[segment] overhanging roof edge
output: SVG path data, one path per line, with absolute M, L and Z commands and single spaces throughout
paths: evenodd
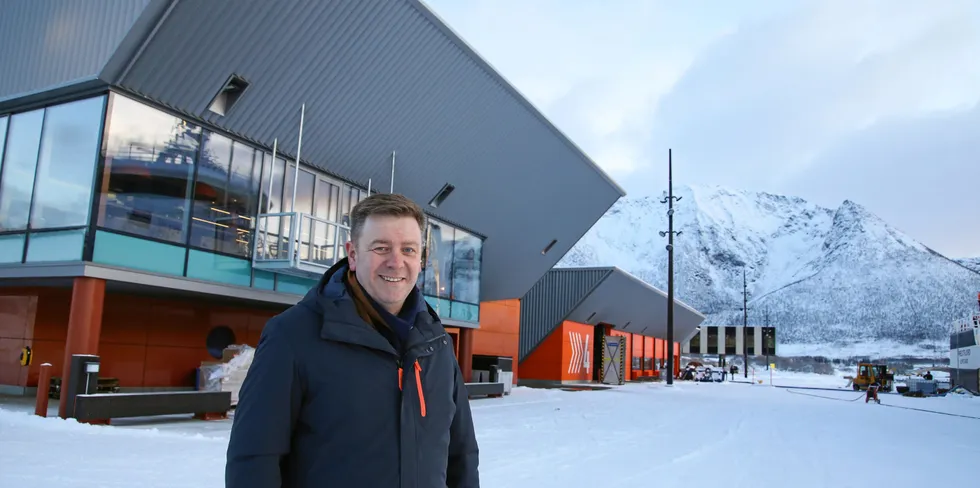
M 564 311 L 560 319 L 557 323 L 559 325 L 570 317 L 598 288 L 611 277 L 613 273 L 613 269 L 608 267 L 590 267 L 586 268 L 560 268 L 557 270 L 581 270 L 585 271 L 594 270 L 604 270 L 609 271 L 598 280 L 576 301 L 576 303 Z M 553 268 L 547 272 L 551 272 L 556 269 Z
M 644 287 L 657 293 L 667 299 L 667 293 L 635 276 L 627 271 L 617 266 L 589 266 L 587 267 L 570 267 L 554 268 L 549 271 L 572 271 L 579 270 L 583 271 L 596 270 L 607 270 L 611 272 L 601 280 L 590 290 L 589 295 L 596 290 L 599 285 L 608 279 L 613 273 L 620 273 L 625 277 L 640 284 Z M 706 320 L 706 316 L 691 306 L 680 300 L 675 297 L 674 302 L 701 318 L 702 320 Z M 583 299 L 587 298 L 588 294 Z
M 614 271 L 622 274 L 626 277 L 659 294 L 666 299 L 667 297 L 667 293 L 642 280 L 628 272 L 618 267 L 613 267 Z M 686 303 L 674 297 L 674 302 L 702 319 L 702 321 L 706 320 L 706 316 Z
M 588 155 L 538 109 L 511 83 L 481 55 L 444 21 L 422 0 L 408 0 L 413 6 L 477 64 L 492 78 L 496 81 L 542 123 L 546 126 L 561 140 L 578 154 L 584 163 L 592 167 L 594 171 L 620 193 L 621 197 L 626 195 L 625 190 Z

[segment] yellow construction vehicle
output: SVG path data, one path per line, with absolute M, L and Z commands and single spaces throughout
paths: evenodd
M 879 386 L 879 391 L 891 392 L 894 386 L 894 374 L 888 370 L 887 365 L 883 364 L 869 363 L 859 363 L 857 369 L 857 374 L 852 381 L 854 391 L 867 390 L 869 385 L 877 383 Z

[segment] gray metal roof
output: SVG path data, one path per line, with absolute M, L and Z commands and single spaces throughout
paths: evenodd
M 585 267 L 581 268 L 557 268 L 549 271 L 521 301 L 521 334 L 520 354 L 521 360 L 536 348 L 558 324 L 565 320 L 591 325 L 606 323 L 621 331 L 646 335 L 665 339 L 667 334 L 667 321 L 666 316 L 668 303 L 666 293 L 646 283 L 629 273 L 617 267 Z M 705 316 L 693 308 L 674 298 L 674 336 L 676 342 L 682 342 L 705 320 Z
M 432 214 L 487 236 L 483 251 L 482 300 L 521 298 L 625 192 L 525 100 L 521 95 L 418 0 L 363 0 L 344 2 L 313 0 L 237 0 L 233 1 L 107 0 L 96 4 L 103 10 L 147 5 L 137 20 L 116 12 L 116 26 L 133 25 L 98 77 L 110 84 L 267 147 L 278 137 L 280 151 L 295 156 L 301 103 L 306 103 L 302 161 L 355 184 L 388 190 L 393 150 L 395 154 L 394 190 L 426 205 L 447 182 L 456 189 Z M 206 111 L 210 102 L 233 72 L 250 83 L 243 96 L 224 117 Z M 81 72 L 87 73 L 106 58 L 102 50 Z M 555 238 L 558 243 L 544 256 L 542 250 Z
M 3 0 L 0 4 L 0 94 L 0 111 L 4 102 L 83 83 L 93 83 L 106 86 L 97 79 L 115 52 L 120 48 L 131 29 L 141 16 L 147 13 L 145 9 L 150 0 L 104 0 L 98 1 L 58 0 Z

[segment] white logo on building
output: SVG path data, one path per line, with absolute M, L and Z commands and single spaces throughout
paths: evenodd
M 568 374 L 577 374 L 583 371 L 589 372 L 590 366 L 589 334 L 582 335 L 581 333 L 569 331 L 569 335 L 572 351 L 572 355 L 568 369 Z

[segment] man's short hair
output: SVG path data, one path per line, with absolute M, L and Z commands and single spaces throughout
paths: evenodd
M 423 235 L 426 217 L 421 207 L 409 198 L 399 194 L 378 193 L 370 196 L 356 204 L 352 209 L 350 215 L 350 227 L 351 239 L 356 245 L 364 224 L 368 217 L 373 216 L 412 217 L 418 224 Z

